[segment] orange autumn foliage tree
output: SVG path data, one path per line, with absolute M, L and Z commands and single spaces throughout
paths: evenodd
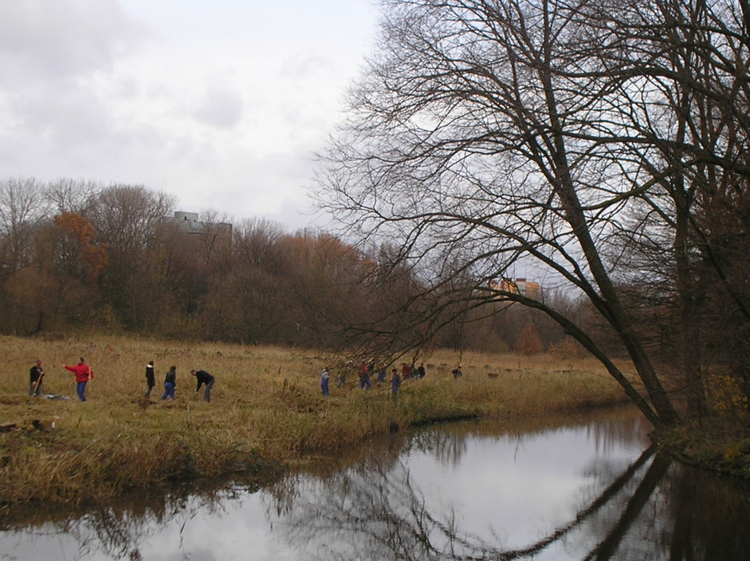
M 75 213 L 67 212 L 54 217 L 54 222 L 57 235 L 57 243 L 59 251 L 58 258 L 65 268 L 92 283 L 96 281 L 109 262 L 106 244 L 98 245 L 92 244 L 98 235 L 96 231 L 87 219 Z
M 515 346 L 516 351 L 522 354 L 530 356 L 532 355 L 541 353 L 544 349 L 535 324 L 529 322 L 523 329 L 518 336 Z

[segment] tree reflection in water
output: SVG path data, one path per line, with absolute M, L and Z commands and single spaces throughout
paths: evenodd
M 472 463 L 477 442 L 489 444 L 504 438 L 506 452 L 488 454 L 491 459 L 513 456 L 513 447 L 530 450 L 537 436 L 584 428 L 599 450 L 616 449 L 616 443 L 639 443 L 637 420 L 611 420 L 558 425 L 557 429 L 524 426 L 498 433 L 497 425 L 472 424 L 448 425 L 391 437 L 381 447 L 370 441 L 359 454 L 340 459 L 339 469 L 331 470 L 329 464 L 284 480 L 249 499 L 258 488 L 218 487 L 109 505 L 83 513 L 38 511 L 4 524 L 6 556 L 23 561 L 50 557 L 50 544 L 38 543 L 62 535 L 74 542 L 79 553 L 71 558 L 150 559 L 158 551 L 161 559 L 218 559 L 219 551 L 196 550 L 194 530 L 199 527 L 212 537 L 221 527 L 237 537 L 242 559 L 260 559 L 260 544 L 243 541 L 259 535 L 280 545 L 288 559 L 464 561 L 555 560 L 596 560 L 733 561 L 747 558 L 750 550 L 750 492 L 736 483 L 674 463 L 649 448 L 628 465 L 615 456 L 594 454 L 591 461 L 582 461 L 586 483 L 578 496 L 577 508 L 562 511 L 571 513 L 537 532 L 519 532 L 512 527 L 521 516 L 503 494 L 494 495 L 490 480 L 476 481 L 486 496 L 485 510 L 468 502 L 465 508 L 483 513 L 473 521 L 486 517 L 509 527 L 473 528 L 465 520 L 473 518 L 436 500 L 434 487 L 457 488 L 459 481 L 449 475 L 466 471 L 452 471 L 437 483 L 424 472 L 415 468 L 414 457 L 429 457 L 443 467 Z M 13 539 L 27 544 L 36 554 L 23 558 L 23 547 L 13 548 Z M 528 502 L 530 489 L 510 489 Z M 554 439 L 540 441 L 543 448 L 559 445 Z M 256 518 L 242 506 L 254 502 Z M 532 483 L 546 489 L 534 471 Z M 499 515 L 513 509 L 511 519 Z M 633 458 L 632 450 L 620 458 Z
M 317 556 L 322 559 L 423 560 L 506 560 L 532 558 L 552 544 L 563 539 L 601 509 L 608 505 L 633 479 L 641 467 L 655 454 L 651 447 L 590 504 L 580 511 L 573 521 L 525 548 L 512 550 L 504 549 L 458 527 L 454 513 L 437 514 L 428 510 L 424 496 L 412 483 L 408 469 L 402 463 L 395 469 L 375 460 L 368 461 L 356 469 L 340 473 L 324 481 L 318 481 L 305 493 L 300 493 L 285 522 L 288 539 L 307 551 L 318 549 Z M 591 554 L 598 559 L 609 559 L 598 554 L 612 549 L 621 530 L 628 526 L 625 522 Z M 653 461 L 644 479 L 650 482 L 662 476 L 667 460 Z M 639 499 L 631 509 L 631 514 L 642 507 L 642 497 L 648 497 L 653 489 L 650 484 L 636 491 Z
M 304 553 L 304 558 L 353 560 L 506 561 L 520 559 L 644 560 L 648 559 L 734 561 L 747 558 L 750 550 L 750 510 L 735 485 L 676 464 L 652 448 L 648 449 L 577 512 L 570 522 L 553 530 L 540 539 L 521 548 L 506 548 L 493 532 L 491 540 L 460 527 L 456 513 L 449 509 L 437 512 L 414 483 L 406 464 L 370 459 L 359 466 L 323 479 L 305 482 L 306 490 L 296 489 L 296 498 L 283 523 L 286 538 Z
M 83 513 L 61 508 L 52 511 L 18 512 L 13 519 L 4 521 L 1 529 L 6 532 L 13 532 L 18 536 L 26 536 L 31 542 L 62 536 L 73 539 L 77 544 L 78 551 L 73 560 L 84 559 L 103 554 L 111 559 L 137 561 L 145 559 L 141 551 L 144 543 L 160 534 L 166 527 L 176 524 L 180 526 L 180 537 L 187 523 L 197 516 L 207 514 L 219 517 L 230 502 L 236 502 L 248 493 L 257 491 L 257 485 L 246 487 L 188 487 L 166 494 L 133 497 L 121 502 L 89 508 Z

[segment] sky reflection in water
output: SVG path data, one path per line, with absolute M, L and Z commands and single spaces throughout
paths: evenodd
M 684 543 L 669 536 L 678 536 L 690 519 L 676 515 L 685 479 L 682 468 L 648 452 L 647 425 L 637 414 L 627 411 L 561 421 L 546 428 L 504 427 L 487 422 L 444 425 L 369 443 L 353 457 L 340 459 L 340 469 L 321 468 L 315 472 L 290 477 L 271 488 L 253 494 L 237 488 L 212 495 L 163 500 L 140 508 L 106 508 L 75 518 L 1 534 L 0 560 L 76 559 L 172 561 L 346 559 L 534 559 L 668 559 L 676 553 L 696 553 L 689 526 Z M 730 518 L 748 516 L 733 509 Z M 690 486 L 686 494 L 695 495 L 695 486 Z

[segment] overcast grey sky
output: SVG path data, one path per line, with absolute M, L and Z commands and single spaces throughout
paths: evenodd
M 276 220 L 291 228 L 306 226 L 311 220 L 306 188 L 312 183 L 313 155 L 340 119 L 344 89 L 355 79 L 374 43 L 379 12 L 374 0 L 0 0 L 0 179 L 33 177 L 46 181 L 64 177 L 111 183 L 139 184 L 178 196 L 180 210 L 196 211 L 214 209 L 237 218 L 262 217 Z

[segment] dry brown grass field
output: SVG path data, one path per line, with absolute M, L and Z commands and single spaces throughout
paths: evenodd
M 477 416 L 512 418 L 542 415 L 623 401 L 623 392 L 595 360 L 543 355 L 528 357 L 439 351 L 424 359 L 428 375 L 422 380 L 405 380 L 397 400 L 391 399 L 390 384 L 373 384 L 372 391 L 359 390 L 355 371 L 348 372 L 348 383 L 337 389 L 336 372 L 332 372 L 330 399 L 322 398 L 319 375 L 328 358 L 316 352 L 293 349 L 164 341 L 119 337 L 92 336 L 53 340 L 0 337 L 0 426 L 0 515 L 14 504 L 43 500 L 79 503 L 135 490 L 152 488 L 191 478 L 238 474 L 261 477 L 356 444 L 371 435 L 426 422 Z M 76 400 L 74 375 L 62 366 L 75 364 L 81 355 L 96 373 L 87 390 L 87 403 Z M 66 400 L 29 397 L 29 369 L 37 358 L 44 362 L 44 393 L 70 397 Z M 203 368 L 217 377 L 211 403 L 204 403 L 189 370 Z M 160 401 L 165 373 L 172 364 L 177 367 L 176 400 Z M 157 384 L 150 399 L 145 398 L 145 366 L 149 360 L 155 360 Z M 464 377 L 454 380 L 451 372 L 460 357 Z

